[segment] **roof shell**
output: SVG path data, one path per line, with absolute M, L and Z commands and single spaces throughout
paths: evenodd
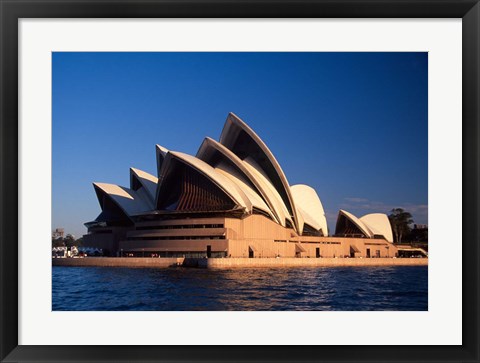
M 297 208 L 301 213 L 304 219 L 304 222 L 318 230 L 322 230 L 323 236 L 328 236 L 328 228 L 324 210 L 322 204 L 318 195 L 312 187 L 302 184 L 292 185 L 291 190 Z
M 254 206 L 255 207 L 269 214 L 272 219 L 276 220 L 272 213 L 270 209 L 264 201 L 256 191 L 255 191 L 247 184 L 242 180 L 241 176 L 239 176 L 237 171 L 232 169 L 230 165 L 223 163 L 221 163 L 214 169 L 219 173 L 223 174 L 228 178 L 245 194 L 249 201 L 251 205 L 252 211 Z
M 363 223 L 367 225 L 372 232 L 376 235 L 383 235 L 386 240 L 393 243 L 393 235 L 391 225 L 387 215 L 382 213 L 372 213 L 374 214 L 369 214 L 362 217 L 360 219 Z
M 158 205 L 158 198 L 160 193 L 165 192 L 164 179 L 169 170 L 172 158 L 178 160 L 189 167 L 193 168 L 209 179 L 228 195 L 237 205 L 244 208 L 248 211 L 251 211 L 252 206 L 247 196 L 228 178 L 224 175 L 216 171 L 214 168 L 203 161 L 193 156 L 179 152 L 169 151 L 166 155 L 159 177 L 160 183 L 157 189 L 157 194 L 156 205 Z
M 222 161 L 231 163 L 241 174 L 246 183 L 250 183 L 252 188 L 256 188 L 254 181 L 246 168 L 243 164 L 242 160 L 230 150 L 223 145 L 209 137 L 206 137 L 197 152 L 196 157 L 204 161 L 213 167 L 215 167 Z
M 158 178 L 148 173 L 138 169 L 134 168 L 130 168 L 130 189 L 134 190 L 134 179 L 138 180 L 138 181 L 145 190 L 148 198 L 152 205 L 155 199 L 158 182 Z
M 245 166 L 258 182 L 271 205 L 274 212 L 279 220 L 281 225 L 285 227 L 287 219 L 293 226 L 292 219 L 280 195 L 276 189 L 266 177 L 263 173 L 261 173 L 253 160 L 248 158 L 243 161 Z
M 203 142 L 197 153 L 197 157 L 205 161 L 209 164 L 214 166 L 219 163 L 214 160 L 214 152 L 218 152 L 224 159 L 229 161 L 237 167 L 237 173 L 230 169 L 230 173 L 240 180 L 250 188 L 252 192 L 259 195 L 258 197 L 249 195 L 249 197 L 253 204 L 263 209 L 262 203 L 253 201 L 261 197 L 269 208 L 269 213 L 277 223 L 285 226 L 285 215 L 289 215 L 284 204 L 279 195 L 272 192 L 275 188 L 271 184 L 265 176 L 261 177 L 257 168 L 254 167 L 242 160 L 230 150 L 218 142 L 212 139 L 207 137 Z
M 358 218 L 352 214 L 344 210 L 340 210 L 338 216 L 337 220 L 337 224 L 338 224 L 338 220 L 343 216 L 349 220 L 359 228 L 361 232 L 365 234 L 366 237 L 371 238 L 375 235 L 374 234 L 365 223 Z
M 151 210 L 151 206 L 134 191 L 128 188 L 122 187 L 114 184 L 102 183 L 93 183 L 94 187 L 101 191 L 103 194 L 109 198 L 124 211 L 126 215 L 130 217 L 134 215 L 143 213 Z
M 169 150 L 160 145 L 157 144 L 155 148 L 156 152 L 157 170 L 157 175 L 160 175 L 160 171 L 164 160 Z
M 270 150 L 257 134 L 244 122 L 237 116 L 233 113 L 229 113 L 220 137 L 220 143 L 224 145 L 235 153 L 242 159 L 246 159 L 244 155 L 238 155 L 236 148 L 238 144 L 238 138 L 242 131 L 247 135 L 247 140 L 240 146 L 249 148 L 247 144 L 250 142 L 251 147 L 261 151 L 262 157 L 253 158 L 259 167 L 274 186 L 284 203 L 290 215 L 294 217 L 295 221 L 294 225 L 296 230 L 300 233 L 303 229 L 303 217 L 297 212 L 287 179 L 282 169 Z

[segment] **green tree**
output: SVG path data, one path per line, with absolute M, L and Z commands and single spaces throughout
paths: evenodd
M 70 235 L 72 234 L 67 234 L 65 238 L 64 239 L 65 246 L 70 247 L 74 246 L 76 245 L 74 236 Z
M 395 208 L 391 210 L 391 214 L 388 217 L 390 221 L 395 238 L 395 242 L 400 243 L 402 242 L 402 238 L 410 233 L 410 225 L 414 223 L 411 213 L 405 211 L 401 208 Z
M 424 229 L 412 229 L 411 234 L 411 241 L 414 242 L 421 242 L 428 243 L 428 229 L 426 228 Z
M 55 247 L 63 247 L 65 246 L 63 238 L 58 238 L 56 239 L 52 238 L 52 248 Z
M 83 246 L 83 237 L 78 238 L 75 242 L 75 244 L 78 248 L 78 246 Z

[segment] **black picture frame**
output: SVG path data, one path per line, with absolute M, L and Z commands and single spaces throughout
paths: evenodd
M 0 132 L 1 144 L 0 184 L 1 188 L 0 231 L 0 297 L 1 301 L 0 330 L 0 359 L 5 362 L 51 362 L 55 361 L 74 362 L 134 361 L 138 362 L 169 361 L 173 362 L 204 361 L 246 362 L 287 361 L 357 362 L 374 361 L 403 362 L 479 362 L 479 239 L 478 230 L 479 126 L 479 94 L 480 6 L 477 0 L 317 0 L 298 1 L 292 0 L 176 0 L 101 0 L 97 1 L 81 0 L 0 0 L 1 44 Z M 18 32 L 18 19 L 23 18 L 177 18 L 234 18 L 239 17 L 264 18 L 462 18 L 462 77 L 463 197 L 462 226 L 463 244 L 462 259 L 463 289 L 462 346 L 191 346 L 18 346 L 18 261 L 16 257 L 18 242 Z

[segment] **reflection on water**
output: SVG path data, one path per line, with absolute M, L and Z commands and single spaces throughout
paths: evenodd
M 176 268 L 166 269 L 141 269 L 94 267 L 53 267 L 53 310 L 160 310 L 164 311 L 211 310 L 340 310 L 348 311 L 361 310 L 428 310 L 428 270 L 426 266 L 396 266 L 394 267 L 367 267 L 242 269 L 218 270 Z

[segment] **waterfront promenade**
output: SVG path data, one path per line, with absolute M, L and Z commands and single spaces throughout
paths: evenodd
M 207 258 L 134 258 L 130 257 L 126 258 L 114 257 L 87 257 L 85 258 L 52 258 L 52 266 L 90 267 L 120 267 L 143 268 L 164 268 L 180 266 L 220 269 L 239 268 L 256 268 L 263 267 L 267 268 L 282 267 L 336 267 L 359 266 L 424 266 L 428 265 L 428 258 Z

